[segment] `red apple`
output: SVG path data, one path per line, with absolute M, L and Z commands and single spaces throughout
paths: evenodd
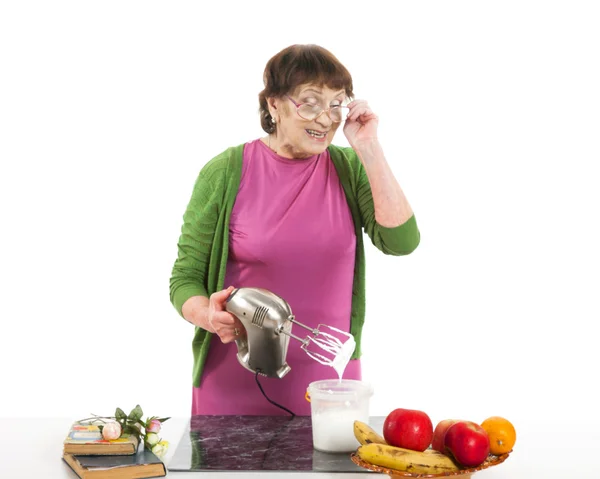
M 447 431 L 449 427 L 460 420 L 454 419 L 444 419 L 439 422 L 434 429 L 432 443 L 432 449 L 444 454 L 448 454 L 447 453 L 444 443 L 444 438 Z
M 459 421 L 450 426 L 446 432 L 444 442 L 445 446 L 455 458 L 457 462 L 466 467 L 476 467 L 483 463 L 488 456 L 490 449 L 490 442 L 487 432 L 479 425 L 470 421 Z
M 398 408 L 389 413 L 384 422 L 383 429 L 384 437 L 387 443 L 393 446 L 419 451 L 423 451 L 428 448 L 431 442 L 433 434 L 433 426 L 429 417 L 425 412 L 417 410 Z

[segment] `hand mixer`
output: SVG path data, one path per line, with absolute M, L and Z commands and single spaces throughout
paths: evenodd
M 242 366 L 251 371 L 265 376 L 283 378 L 291 369 L 286 360 L 290 338 L 300 341 L 302 349 L 312 358 L 320 363 L 334 367 L 340 376 L 355 349 L 355 342 L 352 335 L 331 326 L 319 324 L 315 329 L 296 321 L 290 306 L 284 299 L 265 289 L 246 287 L 234 289 L 226 301 L 226 310 L 237 317 L 245 327 L 248 336 L 236 339 L 238 361 Z M 291 328 L 294 324 L 311 332 L 304 338 L 294 335 Z M 320 353 L 310 349 L 310 345 L 320 348 Z M 343 341 L 338 336 L 343 337 Z

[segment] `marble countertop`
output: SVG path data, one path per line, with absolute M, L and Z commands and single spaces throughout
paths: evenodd
M 369 472 L 350 461 L 349 453 L 325 453 L 313 449 L 311 420 L 308 416 L 193 416 L 189 422 L 168 467 L 169 471 L 274 471 L 329 472 L 333 473 L 346 472 L 360 473 Z M 370 422 L 376 429 L 381 429 L 385 417 L 373 417 Z

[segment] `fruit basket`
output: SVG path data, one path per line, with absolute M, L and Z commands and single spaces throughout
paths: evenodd
M 454 472 L 449 472 L 437 474 L 416 474 L 388 468 L 368 463 L 360 459 L 356 453 L 351 453 L 351 460 L 359 466 L 376 472 L 387 474 L 392 478 L 433 478 L 456 477 L 460 476 L 463 479 L 469 478 L 476 472 L 502 463 L 508 458 L 509 453 L 504 454 L 497 456 L 490 454 L 486 460 L 480 465 L 474 468 L 467 468 Z

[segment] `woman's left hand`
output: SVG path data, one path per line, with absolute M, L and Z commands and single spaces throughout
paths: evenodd
M 378 117 L 371 109 L 366 100 L 355 100 L 348 104 L 349 110 L 343 129 L 345 135 L 351 146 L 355 149 L 360 143 L 373 140 L 377 140 Z

